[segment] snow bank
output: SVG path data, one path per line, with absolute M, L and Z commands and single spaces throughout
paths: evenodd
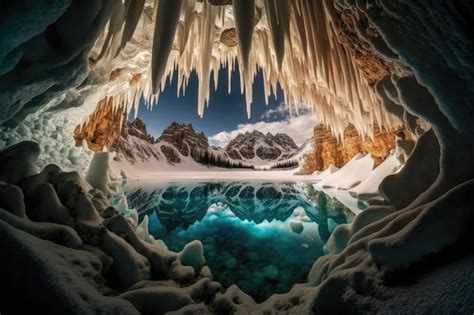
M 94 154 L 89 167 L 86 177 L 87 182 L 92 185 L 92 187 L 99 189 L 109 197 L 113 195 L 114 193 L 117 194 L 117 188 L 110 183 L 117 178 L 111 174 L 112 173 L 109 161 L 110 159 L 108 152 L 96 152 Z
M 322 181 L 316 185 L 324 187 L 332 187 L 340 189 L 349 189 L 361 183 L 373 170 L 374 162 L 370 155 L 364 155 L 359 153 L 344 166 L 340 169 L 327 176 L 322 177 Z
M 402 165 L 396 156 L 392 155 L 393 156 L 388 157 L 385 161 L 373 170 L 361 183 L 355 187 L 350 189 L 350 192 L 357 195 L 358 199 L 367 200 L 372 197 L 379 195 L 378 188 L 382 181 L 388 176 L 394 174 L 399 171 Z
M 105 296 L 101 293 L 102 289 L 95 279 L 100 278 L 104 267 L 100 259 L 95 255 L 87 251 L 68 248 L 36 237 L 26 232 L 21 231 L 0 220 L 0 245 L 2 249 L 0 256 L 2 262 L 0 287 L 2 292 L 2 311 L 16 313 L 29 313 L 33 309 L 47 309 L 49 313 L 64 314 L 90 314 L 94 313 L 113 314 L 138 314 L 137 310 L 128 302 L 123 299 Z M 19 297 L 28 303 L 17 303 Z
M 111 203 L 116 197 L 111 187 L 108 159 L 108 152 L 97 153 L 92 163 L 88 178 L 95 188 L 83 180 L 77 172 L 62 172 L 58 166 L 50 165 L 37 174 L 27 165 L 35 165 L 39 147 L 31 142 L 22 142 L 0 153 L 0 161 L 4 162 L 0 171 L 0 177 L 7 182 L 0 183 L 0 195 L 8 198 L 0 200 L 0 211 L 1 261 L 8 269 L 0 269 L 2 291 L 28 297 L 28 308 L 32 305 L 58 313 L 110 313 L 138 314 L 137 310 L 146 311 L 151 304 L 155 309 L 158 304 L 165 311 L 171 311 L 194 302 L 193 298 L 200 300 L 209 299 L 221 286 L 208 280 L 212 275 L 208 269 L 201 276 L 199 272 L 205 264 L 202 246 L 198 241 L 186 245 L 181 254 L 169 251 L 160 241 L 146 235 L 148 227 L 141 224 L 138 230 L 136 212 L 126 209 L 127 218 L 114 208 Z M 154 281 L 159 279 L 169 280 L 179 290 L 157 283 L 151 288 L 123 293 L 121 298 L 105 297 L 114 291 L 123 291 L 143 281 Z M 182 266 L 181 260 L 193 266 Z M 7 305 L 7 310 L 18 305 Z M 21 186 L 13 185 L 21 182 Z M 169 297 L 170 301 L 163 303 Z
M 314 178 L 315 181 L 321 181 L 325 179 L 331 175 L 339 170 L 339 168 L 338 168 L 332 164 L 327 168 L 327 169 L 322 172 L 316 174 L 316 175 Z

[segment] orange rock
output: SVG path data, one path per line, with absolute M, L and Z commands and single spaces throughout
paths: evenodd
M 110 148 L 116 142 L 120 135 L 122 118 L 124 114 L 123 108 L 113 109 L 112 105 L 113 101 L 113 97 L 106 97 L 99 102 L 97 108 L 90 116 L 87 122 L 82 125 L 76 126 L 74 133 L 74 138 L 77 146 L 82 145 L 82 141 L 85 139 L 90 149 L 96 152 L 102 151 L 103 147 L 106 146 Z
M 386 75 L 391 73 L 391 64 L 387 61 L 380 58 L 371 45 L 359 37 L 356 31 L 351 11 L 342 11 L 339 15 L 339 19 L 336 23 L 336 28 L 339 41 L 349 50 L 355 64 L 361 71 L 370 86 L 374 86 L 376 82 L 383 78 Z M 365 35 L 369 38 L 378 38 L 380 35 L 376 29 L 370 26 L 369 21 L 362 14 L 359 18 L 358 23 L 363 26 Z
M 234 28 L 229 28 L 231 29 L 226 29 L 222 31 L 220 38 L 220 41 L 225 45 L 228 47 L 233 47 L 237 46 L 238 42 L 237 41 L 236 29 Z
M 119 68 L 115 69 L 111 72 L 109 80 L 112 81 L 114 81 L 123 73 L 121 72 L 125 69 L 123 68 Z
M 137 85 L 140 82 L 141 78 L 141 73 L 136 73 L 132 75 L 132 77 L 129 82 L 130 85 L 133 86 Z
M 382 163 L 389 154 L 391 150 L 395 148 L 395 140 L 396 136 L 406 139 L 411 137 L 406 129 L 402 128 L 390 131 L 381 130 L 377 127 L 374 128 L 374 139 L 366 138 L 361 137 L 353 125 L 348 125 L 344 132 L 344 137 L 342 142 L 338 142 L 332 134 L 330 129 L 323 125 L 319 125 L 314 128 L 313 140 L 314 146 L 313 151 L 306 155 L 304 159 L 303 166 L 304 170 L 310 172 L 326 170 L 332 164 L 338 167 L 342 167 L 358 153 L 370 154 L 374 160 L 376 166 Z

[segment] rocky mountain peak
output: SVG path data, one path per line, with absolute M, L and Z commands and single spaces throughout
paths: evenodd
M 182 124 L 177 122 L 172 122 L 169 127 L 166 128 L 162 134 L 158 139 L 157 142 L 165 142 L 172 145 L 184 156 L 191 156 L 195 161 L 199 160 L 201 153 L 209 148 L 209 142 L 204 133 L 197 133 L 193 127 L 190 123 L 186 124 Z
M 128 135 L 131 135 L 146 141 L 150 143 L 154 143 L 154 137 L 148 134 L 147 127 L 146 129 L 146 124 L 140 118 L 136 118 L 131 122 L 126 122 L 124 127 L 122 130 L 122 134 L 125 139 Z
M 269 132 L 265 134 L 257 130 L 253 130 L 252 132 L 241 133 L 228 144 L 225 149 L 226 153 L 233 159 L 242 160 L 251 160 L 257 157 L 263 160 L 277 160 L 281 157 L 285 156 L 285 157 L 289 156 L 299 149 L 298 147 L 291 137 L 285 134 L 278 134 L 274 135 Z

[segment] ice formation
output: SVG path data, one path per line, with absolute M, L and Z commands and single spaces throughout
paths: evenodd
M 230 6 L 216 6 L 209 1 L 94 1 L 62 0 L 58 1 L 34 1 L 26 9 L 22 1 L 4 2 L 0 14 L 0 104 L 2 147 L 33 137 L 52 137 L 51 147 L 41 148 L 53 159 L 35 160 L 40 153 L 39 144 L 20 143 L 1 152 L 1 195 L 9 194 L 12 199 L 1 204 L 0 240 L 2 251 L 1 286 L 7 309 L 33 307 L 57 313 L 121 312 L 131 314 L 153 310 L 188 312 L 239 312 L 348 313 L 355 309 L 370 312 L 383 312 L 394 309 L 416 313 L 473 313 L 472 246 L 471 241 L 474 176 L 472 141 L 474 132 L 473 51 L 469 23 L 474 15 L 471 1 L 458 2 L 390 0 L 371 1 L 335 0 L 255 1 L 255 13 L 241 11 L 251 7 L 252 1 L 243 1 Z M 248 107 L 252 99 L 250 86 L 257 70 L 262 70 L 267 97 L 281 84 L 288 104 L 308 102 L 323 122 L 331 126 L 335 135 L 340 135 L 349 121 L 362 133 L 370 136 L 373 123 L 388 127 L 403 122 L 417 141 L 411 154 L 407 144 L 403 150 L 406 163 L 402 170 L 384 179 L 379 188 L 384 199 L 360 213 L 352 224 L 336 228 L 328 244 L 329 254 L 317 260 L 308 278 L 309 286 L 296 286 L 287 294 L 274 296 L 259 305 L 233 285 L 221 293 L 208 277 L 197 281 L 194 268 L 182 265 L 177 254 L 164 249 L 161 243 L 140 239 L 146 229 L 136 234 L 136 212 L 126 217 L 118 215 L 100 189 L 93 189 L 76 173 L 65 172 L 70 165 L 88 156 L 75 150 L 57 136 L 71 134 L 72 128 L 83 121 L 104 97 L 113 96 L 115 106 L 125 106 L 129 112 L 143 96 L 151 106 L 158 101 L 156 91 L 164 88 L 166 80 L 176 73 L 179 83 L 178 93 L 183 93 L 192 70 L 200 77 L 198 113 L 202 115 L 209 98 L 210 76 L 217 82 L 217 69 L 227 64 L 229 71 L 236 68 L 237 62 Z M 344 45 L 338 27 L 338 16 L 343 14 L 354 26 L 354 39 L 373 49 L 376 55 L 394 66 L 372 90 L 364 80 L 361 71 Z M 44 108 L 69 119 L 50 126 L 46 115 L 37 124 L 27 119 Z M 221 31 L 236 27 L 239 45 L 230 47 L 220 41 Z M 25 297 L 29 304 L 10 305 L 19 296 Z M 102 277 L 108 278 L 113 289 L 104 285 Z M 65 170 L 47 164 L 55 160 Z M 171 298 L 176 304 L 162 302 Z M 251 44 L 249 39 L 255 21 Z M 65 123 L 65 131 L 58 130 Z
M 124 104 L 130 110 L 137 105 L 142 95 L 151 107 L 156 101 L 167 80 L 177 74 L 179 84 L 177 94 L 184 93 L 191 74 L 194 70 L 199 79 L 198 113 L 202 116 L 209 101 L 210 79 L 214 78 L 214 87 L 218 87 L 217 74 L 220 67 L 227 65 L 229 72 L 240 66 L 241 89 L 245 96 L 249 116 L 252 99 L 252 84 L 258 70 L 263 72 L 266 99 L 276 91 L 277 83 L 282 87 L 288 104 L 308 103 L 321 120 L 331 126 L 334 133 L 340 137 L 348 121 L 353 123 L 362 134 L 371 135 L 373 122 L 389 128 L 400 123 L 398 119 L 384 111 L 382 104 L 365 80 L 345 49 L 338 41 L 333 18 L 334 8 L 323 1 L 298 0 L 288 3 L 280 1 L 240 1 L 231 6 L 216 6 L 207 1 L 188 0 L 169 3 L 162 1 L 156 5 L 151 1 L 145 1 L 143 12 L 134 34 L 126 45 L 120 38 L 122 33 L 130 35 L 129 23 L 134 25 L 138 10 L 131 14 L 126 4 L 117 3 L 108 27 L 99 38 L 91 53 L 91 58 L 98 61 L 94 69 L 101 72 L 120 69 L 118 78 L 104 84 L 108 87 L 97 92 L 87 102 L 113 95 L 115 107 Z M 220 40 L 222 31 L 236 28 L 238 46 L 229 47 Z

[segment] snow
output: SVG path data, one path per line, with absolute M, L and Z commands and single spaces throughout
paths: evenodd
M 86 148 L 80 147 L 76 147 L 73 137 L 74 120 L 72 120 L 68 117 L 80 117 L 84 114 L 79 114 L 77 109 L 74 114 L 60 113 L 53 114 L 46 112 L 38 112 L 29 116 L 23 121 L 13 128 L 4 126 L 0 126 L 0 150 L 23 141 L 34 141 L 38 144 L 40 153 L 38 159 L 35 163 L 37 168 L 41 169 L 50 164 L 56 164 L 62 169 L 68 171 L 74 170 L 84 174 L 88 167 L 93 153 Z M 44 110 L 48 109 L 47 105 Z
M 318 173 L 316 173 L 316 175 L 314 178 L 315 181 L 321 181 L 325 179 L 331 175 L 339 170 L 339 168 L 338 168 L 332 164 L 327 168 L 327 169 L 322 172 Z
M 103 265 L 99 258 L 89 252 L 57 245 L 49 241 L 43 240 L 13 227 L 0 219 L 0 242 L 2 250 L 2 267 L 0 271 L 1 278 L 0 287 L 3 293 L 2 300 L 2 311 L 17 313 L 27 313 L 34 309 L 48 309 L 49 313 L 68 314 L 80 313 L 87 314 L 96 312 L 107 314 L 117 313 L 124 314 L 138 314 L 131 304 L 121 299 L 102 295 L 100 286 L 95 282 L 94 278 L 100 277 L 103 270 Z M 29 303 L 18 303 L 18 297 L 22 296 Z
M 112 191 L 110 183 L 115 179 L 111 172 L 109 152 L 96 152 L 93 156 L 86 177 L 87 182 L 93 187 L 102 191 L 106 196 L 110 197 L 118 191 Z
M 218 168 L 195 167 L 193 166 L 188 169 L 180 167 L 175 168 L 171 167 L 166 170 L 150 170 L 149 172 L 141 171 L 138 173 L 131 173 L 136 175 L 134 176 L 129 176 L 128 181 L 137 180 L 143 181 L 158 182 L 188 181 L 192 182 L 197 181 L 234 181 L 237 179 L 247 181 L 287 181 L 312 182 L 313 180 L 311 176 L 293 176 L 292 171 L 254 171 L 233 169 L 233 170 Z
M 374 165 L 374 161 L 370 155 L 364 155 L 360 153 L 355 156 L 345 165 L 339 170 L 325 177 L 319 183 L 315 184 L 322 187 L 331 187 L 341 189 L 349 189 L 361 183 L 367 176 L 367 174 L 370 174 L 372 170 Z
M 349 190 L 352 193 L 357 195 L 359 199 L 363 199 L 366 200 L 372 197 L 379 195 L 378 188 L 382 181 L 389 175 L 395 174 L 399 171 L 402 166 L 400 162 L 396 156 L 392 155 L 372 171 L 360 184 L 353 188 Z
M 126 292 L 120 295 L 121 298 L 132 303 L 141 314 L 164 314 L 170 311 L 177 310 L 193 302 L 189 295 L 178 288 L 157 286 L 159 287 L 149 287 Z
M 203 247 L 201 241 L 196 240 L 187 244 L 183 249 L 181 253 L 179 253 L 179 257 L 183 266 L 193 266 L 195 273 L 199 273 L 201 269 L 205 264 L 205 259 L 203 253 Z

